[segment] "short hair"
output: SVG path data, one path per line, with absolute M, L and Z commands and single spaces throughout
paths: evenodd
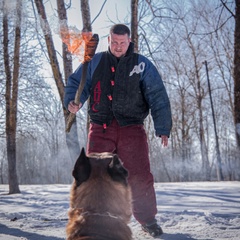
M 126 25 L 122 24 L 117 24 L 113 25 L 110 29 L 110 33 L 111 33 L 119 35 L 123 35 L 127 34 L 129 38 L 130 36 L 130 30 Z

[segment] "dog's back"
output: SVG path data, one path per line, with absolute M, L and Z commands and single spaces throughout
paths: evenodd
M 73 174 L 75 180 L 72 186 L 70 201 L 69 220 L 67 227 L 67 240 L 82 240 L 86 239 L 105 240 L 131 240 L 131 231 L 127 224 L 128 224 L 132 213 L 131 208 L 131 192 L 127 182 L 127 172 L 116 155 L 107 153 L 97 154 L 92 154 L 87 157 L 83 149 L 74 167 Z

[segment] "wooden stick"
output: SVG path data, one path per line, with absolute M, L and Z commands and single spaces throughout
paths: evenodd
M 86 79 L 88 64 L 90 62 L 94 55 L 99 41 L 99 38 L 97 34 L 94 34 L 89 41 L 85 40 L 85 47 L 84 56 L 84 60 L 82 64 L 82 71 L 81 80 L 77 91 L 75 96 L 74 103 L 77 105 L 81 104 L 80 103 L 80 98 L 86 82 Z M 75 119 L 76 115 L 77 114 L 71 113 L 70 113 L 67 119 L 66 130 L 66 132 L 70 132 L 71 127 Z

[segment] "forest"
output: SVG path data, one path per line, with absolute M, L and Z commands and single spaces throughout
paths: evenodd
M 156 182 L 211 181 L 240 181 L 240 0 L 127 0 L 123 1 L 67 0 L 17 0 L 13 1 L 1 0 L 0 5 L 0 54 L 0 162 L 0 184 L 10 184 L 10 193 L 19 192 L 18 184 L 52 184 L 72 182 L 72 169 L 81 148 L 86 146 L 88 129 L 87 104 L 79 111 L 69 133 L 65 131 L 68 113 L 63 105 L 64 87 L 70 74 L 77 68 L 81 61 L 81 55 L 69 53 L 64 35 L 66 29 L 79 36 L 83 27 L 82 15 L 84 7 L 89 6 L 92 30 L 100 35 L 98 51 L 107 50 L 107 37 L 110 26 L 115 23 L 124 23 L 131 29 L 136 51 L 150 59 L 154 63 L 161 75 L 170 98 L 173 122 L 173 126 L 167 149 L 162 147 L 159 137 L 155 136 L 151 115 L 148 116 L 145 122 L 149 145 L 152 172 Z M 78 21 L 73 22 L 73 12 L 78 14 Z M 108 9 L 111 3 L 115 9 Z

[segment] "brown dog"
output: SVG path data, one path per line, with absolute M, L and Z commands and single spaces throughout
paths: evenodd
M 86 156 L 83 148 L 81 153 L 75 164 L 73 172 L 74 182 L 72 186 L 70 197 L 70 202 L 69 219 L 66 230 L 67 234 L 67 240 L 85 240 L 89 239 L 94 240 L 128 240 L 132 239 L 132 234 L 130 229 L 127 225 L 130 219 L 132 213 L 131 204 L 131 192 L 127 182 L 128 172 L 122 165 L 117 155 L 109 153 L 93 154 Z

